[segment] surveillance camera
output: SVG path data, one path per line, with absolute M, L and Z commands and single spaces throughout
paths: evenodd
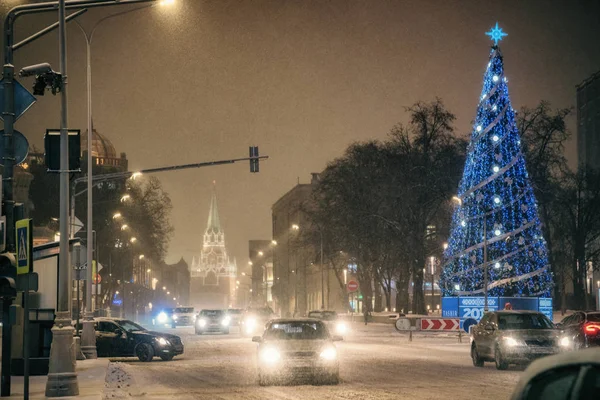
M 22 77 L 27 77 L 31 76 L 40 75 L 52 72 L 52 67 L 47 63 L 42 63 L 40 64 L 34 65 L 22 68 L 19 74 Z

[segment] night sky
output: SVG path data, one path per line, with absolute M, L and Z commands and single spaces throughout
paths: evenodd
M 200 253 L 213 183 L 216 179 L 220 211 L 229 250 L 243 269 L 247 267 L 248 239 L 271 239 L 271 205 L 298 182 L 308 183 L 311 172 L 321 171 L 330 160 L 342 154 L 347 145 L 356 140 L 384 139 L 394 124 L 408 120 L 404 108 L 419 100 L 430 101 L 439 96 L 456 116 L 457 133 L 466 134 L 475 113 L 491 42 L 485 34 L 497 21 L 508 35 L 501 44 L 513 107 L 517 109 L 547 100 L 557 107 L 575 106 L 575 86 L 600 68 L 600 2 L 531 0 L 465 1 L 420 0 L 406 1 L 271 1 L 177 0 L 179 4 L 171 10 L 155 7 L 107 20 L 96 32 L 92 50 L 94 126 L 112 141 L 118 152 L 127 152 L 131 170 L 247 156 L 249 145 L 259 145 L 261 154 L 270 156 L 258 174 L 250 174 L 247 162 L 233 165 L 158 174 L 173 203 L 172 222 L 175 228 L 167 261 L 172 262 Z M 77 27 L 71 24 L 68 32 L 69 128 L 86 130 L 85 43 Z M 45 128 L 59 127 L 59 98 L 47 93 L 15 126 L 41 149 Z M 48 61 L 58 70 L 58 43 L 56 32 L 16 52 L 16 68 Z M 57 15 L 19 18 L 17 41 L 53 22 Z M 107 10 L 94 9 L 78 19 L 87 27 L 121 7 Z M 0 1 L 3 15 L 10 5 L 26 3 L 18 0 Z M 575 161 L 575 140 L 568 149 L 569 160 Z M 33 81 L 20 79 L 28 89 Z M 569 123 L 575 130 L 575 117 Z

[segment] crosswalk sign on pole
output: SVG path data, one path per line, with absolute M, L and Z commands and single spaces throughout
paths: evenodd
M 17 266 L 17 275 L 30 273 L 33 269 L 33 227 L 33 219 L 24 219 L 16 222 L 16 240 Z

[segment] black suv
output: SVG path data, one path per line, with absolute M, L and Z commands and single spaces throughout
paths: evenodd
M 575 349 L 600 346 L 600 312 L 587 312 L 579 311 L 563 319 L 557 326 L 562 332 L 564 336 L 568 337 Z
M 174 356 L 183 354 L 184 347 L 179 336 L 164 333 L 149 331 L 137 324 L 131 321 L 123 319 L 97 318 L 94 325 L 96 333 L 96 340 L 97 352 L 99 357 L 128 357 L 137 356 L 141 362 L 149 362 L 156 356 L 165 361 L 171 360 Z

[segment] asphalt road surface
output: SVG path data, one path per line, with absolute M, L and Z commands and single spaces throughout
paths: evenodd
M 164 330 L 179 335 L 185 344 L 185 353 L 168 363 L 157 359 L 149 364 L 132 359 L 115 359 L 108 372 L 105 398 L 185 399 L 287 399 L 350 399 L 354 400 L 389 399 L 453 399 L 462 400 L 470 398 L 508 399 L 524 368 L 512 366 L 506 371 L 497 371 L 492 363 L 486 363 L 484 368 L 473 368 L 469 355 L 469 341 L 467 335 L 460 344 L 456 337 L 416 335 L 411 343 L 407 336 L 397 333 L 391 325 L 370 325 L 366 327 L 356 324 L 353 334 L 337 345 L 339 351 L 341 384 L 326 386 L 307 384 L 293 384 L 265 387 L 258 386 L 256 371 L 256 345 L 233 330 L 230 335 L 194 335 L 192 327 Z

